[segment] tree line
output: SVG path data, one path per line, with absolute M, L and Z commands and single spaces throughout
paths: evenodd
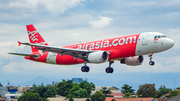
M 57 94 L 61 96 L 65 96 L 63 97 L 69 98 L 69 101 L 74 101 L 73 98 L 87 98 L 87 100 L 85 101 L 104 101 L 105 99 L 105 95 L 101 92 L 103 91 L 97 91 L 95 94 L 91 95 L 91 93 L 94 89 L 95 91 L 95 86 L 91 81 L 91 83 L 84 81 L 79 84 L 71 82 L 73 81 L 71 80 L 62 80 L 62 82 L 60 82 L 54 85 L 55 86 L 48 85 L 44 86 L 42 83 L 40 86 L 33 85 L 33 89 L 24 93 L 23 95 L 18 98 L 18 101 L 48 101 L 47 98 L 50 97 L 55 97 L 56 93 Z
M 108 97 L 113 97 L 113 96 L 109 94 L 113 93 L 108 89 L 105 87 L 101 87 L 103 88 L 99 91 L 97 91 L 93 94 L 91 94 L 94 89 L 95 91 L 95 86 L 91 81 L 91 83 L 84 81 L 79 84 L 71 82 L 73 81 L 71 80 L 62 80 L 62 82 L 56 83 L 54 86 L 48 85 L 45 86 L 42 84 L 38 86 L 34 84 L 33 87 L 33 89 L 29 91 L 24 93 L 21 97 L 18 98 L 18 101 L 47 101 L 47 98 L 50 97 L 55 97 L 56 94 L 69 98 L 69 101 L 74 101 L 73 98 L 87 98 L 86 101 L 105 101 L 105 98 Z M 134 90 L 135 91 L 130 85 L 124 84 L 121 88 L 121 93 L 123 93 L 123 97 L 125 98 L 140 97 L 148 97 L 159 98 L 163 96 L 165 94 L 169 93 L 169 98 L 173 97 L 179 94 L 180 94 L 179 89 L 180 91 L 180 87 L 179 87 L 175 90 L 170 89 L 165 87 L 166 86 L 159 86 L 161 87 L 157 90 L 156 91 L 155 84 L 148 84 L 140 85 L 139 88 L 135 94 Z
M 180 94 L 180 87 L 178 87 L 174 90 L 167 88 L 164 86 L 159 86 L 161 87 L 157 90 L 156 91 L 155 84 L 148 84 L 140 85 L 139 88 L 135 94 L 134 92 L 135 90 L 131 88 L 133 87 L 126 84 L 125 83 L 123 87 L 121 87 L 121 91 L 124 95 L 123 97 L 127 98 L 139 96 L 137 97 L 148 97 L 159 98 L 163 98 L 165 94 L 170 93 L 165 97 L 171 98 Z

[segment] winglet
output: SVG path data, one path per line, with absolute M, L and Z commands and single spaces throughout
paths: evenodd
M 20 46 L 22 43 L 23 42 L 17 41 L 18 42 L 18 46 Z

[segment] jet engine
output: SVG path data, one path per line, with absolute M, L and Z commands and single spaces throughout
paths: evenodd
M 121 60 L 120 63 L 122 64 L 131 65 L 129 66 L 134 66 L 141 65 L 141 63 L 142 63 L 144 59 L 142 55 L 140 56 L 128 57 Z
M 90 63 L 102 63 L 107 61 L 108 59 L 108 52 L 104 51 L 96 51 L 98 52 L 89 53 L 88 57 L 87 58 Z

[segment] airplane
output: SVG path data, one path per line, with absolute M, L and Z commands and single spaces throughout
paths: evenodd
M 33 52 L 29 54 L 19 53 L 10 53 L 8 54 L 16 55 L 25 56 L 25 59 L 31 60 L 33 61 L 46 63 L 51 64 L 63 65 L 84 64 L 81 68 L 82 73 L 83 72 L 89 72 L 90 68 L 87 65 L 87 63 L 93 63 L 97 64 L 102 63 L 109 62 L 109 66 L 105 69 L 106 73 L 114 73 L 114 69 L 110 66 L 115 62 L 113 61 L 119 60 L 121 64 L 125 64 L 131 66 L 137 66 L 142 64 L 143 60 L 144 60 L 143 55 L 148 55 L 150 60 L 149 65 L 153 66 L 155 63 L 152 59 L 153 54 L 167 50 L 173 47 L 174 46 L 174 42 L 172 39 L 168 38 L 163 34 L 158 32 L 145 32 L 137 34 L 130 35 L 119 37 L 89 42 L 81 43 L 70 45 L 58 47 L 53 47 L 48 45 L 39 33 L 31 23 L 30 25 L 26 25 L 27 31 L 29 38 L 30 43 L 22 42 L 18 41 L 19 47 L 21 44 L 24 45 L 31 46 L 32 51 Z

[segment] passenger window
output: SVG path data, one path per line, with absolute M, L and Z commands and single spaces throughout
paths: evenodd
M 157 36 L 155 36 L 154 39 L 157 39 Z
M 160 34 L 159 36 L 158 34 L 158 38 L 161 38 Z

